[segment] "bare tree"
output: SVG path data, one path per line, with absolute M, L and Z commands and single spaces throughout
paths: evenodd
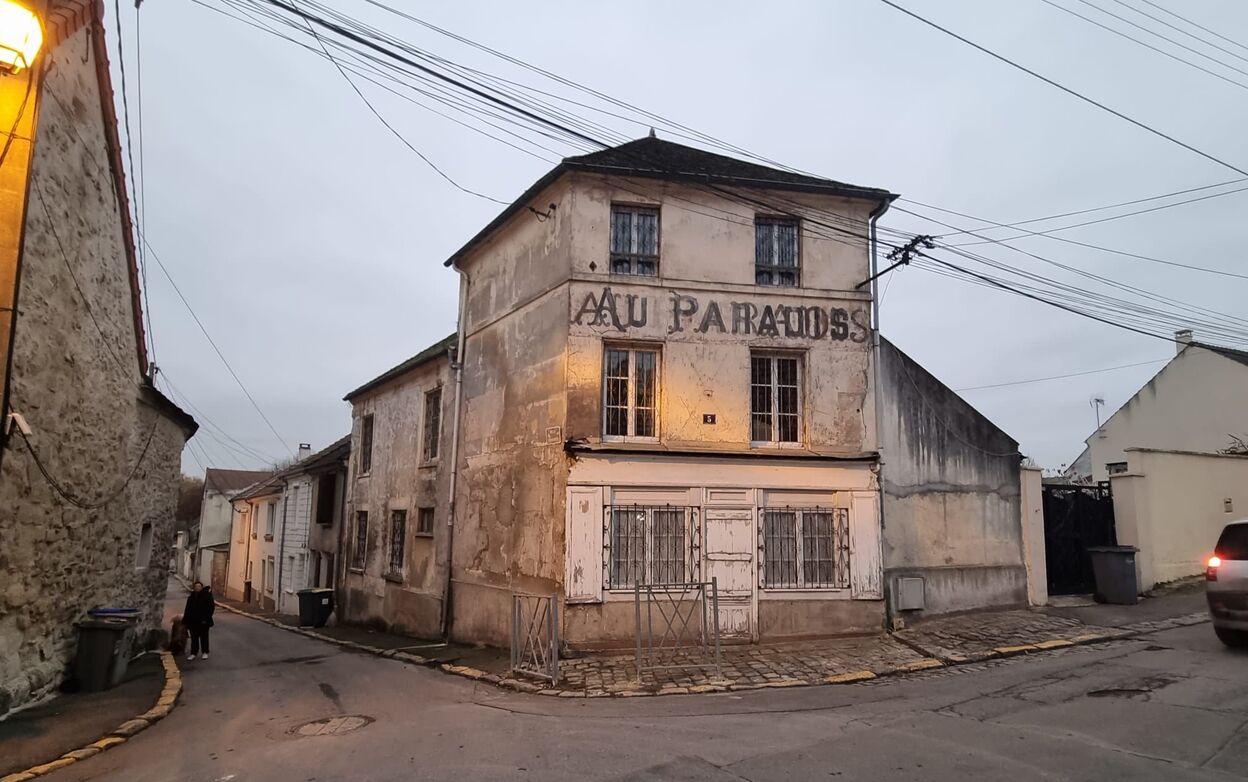
M 1239 436 L 1228 434 L 1231 444 L 1227 447 L 1219 450 L 1219 453 L 1230 455 L 1248 455 L 1248 441 L 1246 441 L 1246 436 Z

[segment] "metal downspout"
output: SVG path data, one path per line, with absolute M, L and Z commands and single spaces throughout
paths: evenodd
M 449 642 L 453 621 L 453 615 L 451 607 L 452 591 L 453 554 L 458 466 L 458 453 L 461 411 L 463 395 L 463 371 L 466 337 L 466 308 L 470 277 L 464 270 L 456 264 L 452 266 L 460 276 L 460 288 L 457 330 L 457 344 L 454 365 L 455 400 L 453 410 L 448 497 L 446 559 L 444 566 L 445 572 L 441 605 L 441 636 Z
M 872 372 L 876 447 L 879 454 L 877 479 L 879 499 L 880 541 L 881 551 L 880 561 L 882 594 L 884 598 L 886 615 L 891 626 L 892 612 L 888 586 L 884 574 L 886 569 L 883 557 L 883 534 L 885 526 L 885 502 L 884 479 L 885 460 L 881 441 L 882 427 L 882 405 L 883 389 L 881 383 L 881 356 L 880 313 L 878 269 L 878 248 L 877 221 L 888 209 L 892 199 L 885 199 L 869 216 L 870 269 L 872 277 L 871 287 L 872 329 Z

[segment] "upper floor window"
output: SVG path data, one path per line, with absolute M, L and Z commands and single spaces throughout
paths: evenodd
M 371 470 L 373 440 L 374 438 L 374 416 L 370 414 L 363 417 L 361 425 L 359 468 L 361 474 L 368 474 Z
M 608 346 L 605 351 L 603 384 L 604 398 L 604 436 L 614 438 L 634 437 L 655 438 L 657 429 L 658 350 Z
M 390 575 L 402 575 L 404 567 L 406 536 L 406 526 L 407 514 L 406 510 L 395 509 L 391 511 L 391 520 L 389 554 L 388 566 Z
M 266 506 L 265 536 L 271 539 L 275 533 L 276 525 L 276 520 L 277 502 L 268 502 Z
M 434 508 L 430 507 L 423 507 L 418 509 L 417 524 L 415 534 L 423 536 L 432 536 L 434 525 Z
M 658 233 L 659 229 L 659 209 L 650 207 L 613 205 L 611 209 L 610 266 L 611 273 L 647 276 L 656 276 L 658 271 L 659 255 Z
M 800 359 L 793 356 L 762 354 L 752 354 L 751 360 L 750 396 L 751 400 L 750 438 L 753 443 L 798 443 L 800 435 Z
M 756 236 L 756 284 L 772 286 L 796 286 L 800 284 L 799 235 L 798 220 L 782 218 L 757 218 L 755 222 Z
M 430 461 L 437 459 L 439 450 L 441 399 L 441 387 L 437 387 L 425 393 L 424 402 L 423 460 Z

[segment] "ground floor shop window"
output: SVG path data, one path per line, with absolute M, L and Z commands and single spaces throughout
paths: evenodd
M 765 509 L 761 512 L 760 535 L 760 586 L 773 589 L 836 589 L 849 587 L 849 514 L 846 508 L 786 508 L 782 509 Z
M 608 552 L 605 580 L 607 589 L 628 589 L 640 584 L 675 584 L 696 581 L 698 576 L 696 527 L 692 508 L 678 506 L 609 506 L 606 511 L 606 545 Z

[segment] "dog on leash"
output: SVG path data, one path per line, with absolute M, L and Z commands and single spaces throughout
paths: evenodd
M 189 639 L 189 631 L 183 621 L 182 616 L 178 615 L 173 619 L 170 632 L 169 651 L 175 655 L 181 655 L 187 647 L 187 643 Z

